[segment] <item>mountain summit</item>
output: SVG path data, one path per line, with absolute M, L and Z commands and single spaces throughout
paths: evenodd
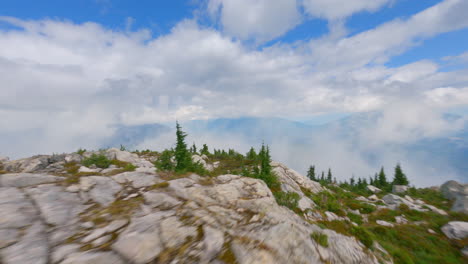
M 402 189 L 403 193 L 391 193 L 369 185 L 364 191 L 352 192 L 333 183 L 317 183 L 278 162 L 261 163 L 258 176 L 245 172 L 257 168 L 257 159 L 232 152 L 206 153 L 206 149 L 190 154 L 198 172 L 175 173 L 160 167 L 165 161 L 164 153 L 148 151 L 129 152 L 116 149 L 97 151 L 80 150 L 76 153 L 46 156 L 42 155 L 20 160 L 1 159 L 0 190 L 0 259 L 3 264 L 35 264 L 56 263 L 67 264 L 90 263 L 116 264 L 123 263 L 241 263 L 462 263 L 466 260 L 467 214 L 466 186 L 453 182 L 441 188 L 441 192 L 431 189 Z M 450 212 L 452 202 L 443 196 L 457 200 L 459 213 Z M 262 175 L 270 172 L 271 178 Z

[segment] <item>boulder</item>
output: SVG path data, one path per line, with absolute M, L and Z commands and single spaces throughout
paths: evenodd
M 442 231 L 449 239 L 462 240 L 468 237 L 468 222 L 457 221 L 453 221 L 448 223 L 441 228 Z
M 400 216 L 395 216 L 395 220 L 397 224 L 407 224 L 408 222 L 408 221 L 405 217 L 404 215 Z
M 383 220 L 376 220 L 376 223 L 379 225 L 389 227 L 394 227 L 394 224 L 391 223 Z
M 42 169 L 44 169 L 50 164 L 49 161 L 49 156 L 43 155 L 38 155 L 40 156 L 35 156 L 28 158 L 3 162 L 4 169 L 7 171 L 18 172 L 36 172 Z
M 9 157 L 4 156 L 0 156 L 0 163 L 6 162 L 9 161 Z
M 367 185 L 367 189 L 373 193 L 378 193 L 382 191 L 382 190 L 372 185 Z
M 444 197 L 451 200 L 455 200 L 453 207 L 451 209 L 452 211 L 466 213 L 464 214 L 468 214 L 468 184 L 461 184 L 455 181 L 448 181 L 441 186 L 440 189 L 441 192 Z
M 281 183 L 281 189 L 286 192 L 295 192 L 301 194 L 302 190 L 300 189 L 305 189 L 313 193 L 317 193 L 323 190 L 322 186 L 317 182 L 313 181 L 306 177 L 278 162 L 273 161 L 269 164 L 272 166 L 272 171 L 277 175 L 278 179 Z
M 414 204 L 404 198 L 397 195 L 391 194 L 386 194 L 382 199 L 385 204 L 389 206 L 389 208 L 395 210 L 400 204 L 404 204 L 408 206 L 410 209 L 420 211 L 428 211 L 428 209 L 424 209 L 419 205 Z
M 392 190 L 393 193 L 403 193 L 408 191 L 409 187 L 405 185 L 393 185 Z
M 453 200 L 457 199 L 459 196 L 463 196 L 468 195 L 468 184 L 461 184 L 456 181 L 450 180 L 452 181 L 448 181 L 442 185 L 441 184 L 440 191 L 444 197 L 448 199 Z

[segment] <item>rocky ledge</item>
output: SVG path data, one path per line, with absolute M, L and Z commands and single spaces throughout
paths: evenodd
M 34 264 L 57 263 L 65 264 L 92 263 L 114 264 L 125 263 L 218 263 L 351 263 L 362 264 L 393 263 L 391 257 L 376 241 L 371 251 L 354 237 L 341 234 L 317 224 L 316 219 L 335 218 L 330 220 L 351 221 L 330 212 L 321 214 L 315 210 L 316 204 L 306 195 L 322 192 L 326 188 L 277 162 L 271 164 L 284 192 L 294 192 L 299 195 L 297 213 L 278 204 L 272 192 L 262 180 L 229 174 L 210 177 L 191 174 L 175 177 L 156 172 L 151 157 L 144 157 L 124 151 L 112 149 L 105 152 L 109 158 L 133 164 L 136 168 L 132 171 L 121 171 L 117 168 L 111 168 L 115 172 L 81 166 L 79 177 L 66 174 L 67 164 L 78 164 L 84 156 L 89 156 L 93 153 L 41 156 L 15 161 L 2 160 L 4 171 L 0 178 L 0 264 Z M 385 198 L 387 208 L 391 208 L 400 203 L 410 204 L 409 199 L 390 196 Z M 448 227 L 444 230 L 456 238 L 467 234 L 459 231 L 459 224 Z M 365 203 L 374 204 L 375 200 L 362 197 Z M 414 209 L 422 210 L 422 206 L 413 201 Z M 316 237 L 327 237 L 325 244 Z M 214 165 L 205 162 L 206 167 Z

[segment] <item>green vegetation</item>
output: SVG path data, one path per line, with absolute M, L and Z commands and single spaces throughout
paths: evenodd
M 342 205 L 339 201 L 336 196 L 327 191 L 323 191 L 317 194 L 309 196 L 316 204 L 320 210 L 325 211 L 333 212 L 339 216 L 345 216 L 346 214 L 343 209 Z
M 353 222 L 360 225 L 363 224 L 362 216 L 354 213 L 348 212 L 347 215 L 348 218 Z
M 315 166 L 310 166 L 307 172 L 307 177 L 312 180 L 314 181 L 318 181 L 317 180 L 315 172 Z
M 170 171 L 174 169 L 175 167 L 172 161 L 173 153 L 173 151 L 171 150 L 164 150 L 161 154 L 158 159 L 155 163 L 155 165 L 159 170 L 166 171 Z
M 278 204 L 286 207 L 294 211 L 298 211 L 298 202 L 300 199 L 300 195 L 294 192 L 285 192 L 279 191 L 274 193 L 274 196 Z
M 80 155 L 83 155 L 86 151 L 86 149 L 85 149 L 79 148 L 81 149 L 78 149 L 76 153 Z
M 400 164 L 397 164 L 396 168 L 395 166 L 395 174 L 393 182 L 394 185 L 408 185 L 409 183 L 409 182 L 406 176 L 403 172 L 401 168 Z
M 315 232 L 311 234 L 311 238 L 320 245 L 324 247 L 328 247 L 328 236 L 325 234 L 317 232 Z
M 181 130 L 181 127 L 177 121 L 176 126 L 176 145 L 174 153 L 175 161 L 175 168 L 176 172 L 185 172 L 189 169 L 192 164 L 191 154 L 190 153 L 187 148 L 185 141 L 187 134 Z
M 87 167 L 91 167 L 89 166 L 94 165 L 97 167 L 102 168 L 108 168 L 112 163 L 105 155 L 101 154 L 92 154 L 89 158 L 85 158 L 82 162 L 83 165 Z

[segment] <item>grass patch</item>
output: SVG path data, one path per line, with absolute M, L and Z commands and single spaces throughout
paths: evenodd
M 284 206 L 294 211 L 298 211 L 298 202 L 300 199 L 300 195 L 294 192 L 284 192 L 280 191 L 274 193 L 274 196 L 276 200 L 279 205 Z
M 372 248 L 373 243 L 374 239 L 372 233 L 368 231 L 366 227 L 360 227 L 352 226 L 349 222 L 343 221 L 336 220 L 332 221 L 326 221 L 320 222 L 328 229 L 330 229 L 347 236 L 352 236 L 356 237 L 359 241 L 367 247 Z
M 92 154 L 89 158 L 85 158 L 82 162 L 83 165 L 87 167 L 94 165 L 97 167 L 102 168 L 104 169 L 109 167 L 112 163 L 112 161 L 108 159 L 105 155 L 101 154 L 97 155 L 98 154 Z
M 376 206 L 362 202 L 353 199 L 345 202 L 345 203 L 350 209 L 354 210 L 358 210 L 362 213 L 367 214 L 369 214 L 375 211 L 376 210 Z
M 363 224 L 362 216 L 351 212 L 348 212 L 347 215 L 348 218 L 353 222 L 360 225 Z
M 428 188 L 418 189 L 414 188 L 410 188 L 407 193 L 413 198 L 423 200 L 425 203 L 433 205 L 437 207 L 446 211 L 449 211 L 451 207 L 453 202 L 443 197 L 442 193 L 439 191 Z
M 427 227 L 416 226 L 412 225 L 402 225 L 391 228 L 383 227 L 382 226 L 369 228 L 378 242 L 393 256 L 395 263 L 418 263 L 425 264 L 436 263 L 447 264 L 464 263 L 463 257 L 462 257 L 458 248 L 453 246 L 443 235 L 431 234 L 427 232 Z
M 126 200 L 117 200 L 115 201 L 110 205 L 106 208 L 101 211 L 103 213 L 108 213 L 115 216 L 119 216 L 130 217 L 135 210 L 139 208 L 142 203 L 144 202 L 144 198 L 140 196 L 134 198 Z
M 315 232 L 311 234 L 311 238 L 316 242 L 323 247 L 328 247 L 328 236 L 325 234 L 317 232 Z
M 339 216 L 345 216 L 346 214 L 343 209 L 343 208 L 342 204 L 338 201 L 335 195 L 327 191 L 323 191 L 317 194 L 312 194 L 310 197 L 316 204 L 320 210 L 333 212 Z

